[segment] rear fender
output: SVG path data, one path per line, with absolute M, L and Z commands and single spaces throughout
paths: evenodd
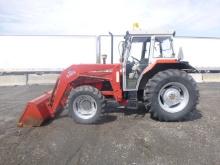
M 164 70 L 171 69 L 178 69 L 183 70 L 189 73 L 197 73 L 198 71 L 197 69 L 193 67 L 187 62 L 172 61 L 172 62 L 167 61 L 167 63 L 161 62 L 159 62 L 152 64 L 146 68 L 143 72 L 137 85 L 137 89 L 139 90 L 143 90 L 144 89 L 146 84 L 150 78 L 151 78 L 157 73 Z

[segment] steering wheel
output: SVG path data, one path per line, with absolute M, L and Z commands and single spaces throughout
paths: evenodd
M 140 62 L 141 61 L 136 58 L 132 56 L 130 57 L 134 60 L 132 61 L 137 61 L 139 64 Z

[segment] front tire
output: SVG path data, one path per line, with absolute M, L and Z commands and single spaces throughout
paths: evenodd
M 101 117 L 103 111 L 105 106 L 105 101 L 104 97 L 98 89 L 93 87 L 94 86 L 83 85 L 85 86 L 80 86 L 76 88 L 71 91 L 69 96 L 67 106 L 69 111 L 69 115 L 73 118 L 75 122 L 85 124 L 90 124 L 97 123 Z
M 193 78 L 184 71 L 181 70 L 171 69 L 168 70 L 162 71 L 158 73 L 151 78 L 146 85 L 144 92 L 144 103 L 146 108 L 148 108 L 152 118 L 157 119 L 161 121 L 179 121 L 184 120 L 188 113 L 196 109 L 196 104 L 197 106 L 199 94 L 197 85 Z

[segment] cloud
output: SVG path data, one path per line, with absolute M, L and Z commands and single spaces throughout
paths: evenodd
M 185 35 L 190 34 L 206 36 L 207 35 L 220 36 L 220 32 L 216 29 L 220 28 L 220 13 L 219 9 L 220 5 L 220 1 L 216 0 L 209 1 L 203 0 L 198 1 L 194 0 L 184 0 L 180 1 L 172 0 L 138 0 L 134 1 L 130 0 L 92 0 L 40 0 L 36 1 L 32 0 L 23 0 L 19 1 L 15 0 L 0 0 L 0 34 L 97 34 L 106 33 L 109 31 L 116 33 L 124 33 L 124 31 L 130 28 L 133 22 L 140 22 L 141 26 L 147 29 L 176 29 L 179 35 Z
M 207 1 L 203 0 L 197 1 L 186 0 L 182 1 L 168 0 L 164 0 L 160 1 L 160 2 L 156 0 L 157 1 L 147 1 L 148 11 L 149 15 L 145 15 L 145 19 L 149 18 L 150 25 L 154 28 L 163 27 L 174 28 L 180 31 L 184 34 L 185 33 L 200 34 L 205 35 L 206 32 L 220 27 L 219 18 L 220 20 L 220 10 L 219 12 L 220 1 Z M 215 35 L 220 35 L 220 33 L 219 33 Z

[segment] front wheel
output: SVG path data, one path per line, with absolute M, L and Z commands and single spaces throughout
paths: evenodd
M 184 119 L 187 115 L 187 114 L 195 109 L 198 102 L 199 93 L 196 83 L 191 76 L 190 76 L 185 72 L 180 70 L 172 69 L 162 71 L 158 73 L 151 79 L 149 81 L 146 85 L 144 92 L 144 101 L 146 108 L 148 108 L 150 113 L 152 117 L 160 120 L 161 121 L 179 121 Z
M 103 110 L 105 106 L 105 101 L 104 97 L 99 90 L 91 86 L 84 85 L 76 88 L 71 91 L 68 100 L 68 104 L 67 104 L 69 112 L 69 115 L 73 118 L 75 122 L 85 124 L 90 124 L 98 122 L 98 121 L 100 118 Z

